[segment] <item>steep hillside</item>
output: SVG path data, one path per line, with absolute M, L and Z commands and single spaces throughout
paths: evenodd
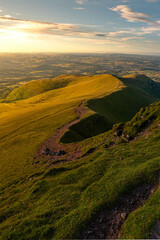
M 89 100 L 87 103 L 88 108 L 92 110 L 98 114 L 96 114 L 82 120 L 78 123 L 70 127 L 68 131 L 64 135 L 61 140 L 64 143 L 69 143 L 79 141 L 96 135 L 104 132 L 111 129 L 114 123 L 123 122 L 130 120 L 136 113 L 140 108 L 148 105 L 153 102 L 153 98 L 145 95 L 135 90 L 134 88 L 127 87 L 102 98 L 97 98 Z
M 127 238 L 143 238 L 148 237 L 155 223 L 160 219 L 159 212 L 159 192 L 157 182 L 157 176 L 160 165 L 159 157 L 160 151 L 160 103 L 156 103 L 146 108 L 142 108 L 138 114 L 129 122 L 114 125 L 112 130 L 113 122 L 130 119 L 136 111 L 155 100 L 130 87 L 126 87 L 119 79 L 110 75 L 98 75 L 89 77 L 69 75 L 63 75 L 56 79 L 61 83 L 68 81 L 67 85 L 45 92 L 24 100 L 0 104 L 0 195 L 0 235 L 3 240 L 67 239 L 82 238 L 89 232 L 90 224 L 97 225 L 97 214 L 103 214 L 103 210 L 116 208 L 120 198 L 123 194 L 130 194 L 135 188 L 140 186 L 147 195 L 140 195 L 138 202 L 123 215 L 123 229 L 121 220 L 118 230 Z M 81 140 L 80 142 L 65 144 L 59 142 L 69 127 L 75 128 L 78 123 L 78 132 L 74 131 L 74 136 L 68 137 L 69 141 Z M 107 234 L 98 229 L 99 236 L 93 234 L 90 238 L 112 238 L 111 232 Z M 144 226 L 141 220 L 142 215 L 146 220 Z M 135 213 L 130 210 L 136 210 L 139 218 L 135 217 Z M 152 195 L 148 202 L 144 201 Z M 145 189 L 143 184 L 147 184 Z
M 2 239 L 6 240 L 13 239 L 11 240 L 55 239 L 82 239 L 86 238 L 93 239 L 115 238 L 136 239 L 149 238 L 154 232 L 154 226 L 160 219 L 160 191 L 158 183 L 160 164 L 160 103 L 156 102 L 150 106 L 142 109 L 138 112 L 132 120 L 126 123 L 115 125 L 111 131 L 102 134 L 79 143 L 83 153 L 83 156 L 72 161 L 59 161 L 51 162 L 50 157 L 45 156 L 40 160 L 34 163 L 27 175 L 21 175 L 19 171 L 15 181 L 10 182 L 1 191 L 2 195 L 1 202 L 0 229 Z M 30 141 L 32 142 L 33 129 L 29 124 L 26 129 L 30 134 Z M 23 163 L 26 164 L 26 170 L 29 166 L 29 155 L 26 156 L 27 162 L 23 158 Z M 130 205 L 126 209 L 124 205 L 128 201 Z M 15 144 L 20 144 L 18 140 L 13 139 Z M 11 149 L 7 144 L 4 150 Z M 4 162 L 11 168 L 4 157 Z M 11 176 L 17 174 L 16 170 Z M 15 151 L 14 156 L 19 155 Z M 94 148 L 94 153 L 90 150 Z
M 155 98 L 160 99 L 160 83 L 154 81 L 150 78 L 144 75 L 134 74 L 130 75 L 127 75 L 120 79 L 124 82 L 125 85 L 132 87 L 141 92 L 145 93 L 145 94 Z

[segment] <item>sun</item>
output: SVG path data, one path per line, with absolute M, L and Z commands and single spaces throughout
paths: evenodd
M 0 38 L 7 39 L 18 40 L 22 40 L 27 38 L 27 34 L 25 32 L 19 31 L 8 29 L 1 29 L 0 31 L 1 35 Z

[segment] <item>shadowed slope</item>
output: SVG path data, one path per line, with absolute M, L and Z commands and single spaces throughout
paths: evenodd
M 61 139 L 62 143 L 67 143 L 76 142 L 99 134 L 111 129 L 114 123 L 123 122 L 130 120 L 136 113 L 140 108 L 148 105 L 153 102 L 153 98 L 145 95 L 131 88 L 128 87 L 113 93 L 103 98 L 92 99 L 87 102 L 88 108 L 92 110 L 98 114 L 96 114 L 82 120 L 75 125 L 70 127 L 69 131 L 67 131 Z
M 141 107 L 146 106 L 153 102 L 153 98 L 146 96 L 142 93 L 140 93 L 133 89 L 133 88 L 128 87 L 121 90 L 111 94 L 103 98 L 99 99 L 93 99 L 89 100 L 87 106 L 94 111 L 95 111 L 99 114 L 109 119 L 113 122 L 115 123 L 130 120 Z
M 124 82 L 125 86 L 126 85 L 134 88 L 139 91 L 144 93 L 145 94 L 155 98 L 160 99 L 160 83 L 158 82 L 153 81 L 152 79 L 144 75 L 134 74 L 130 74 L 132 75 L 127 75 L 120 79 Z

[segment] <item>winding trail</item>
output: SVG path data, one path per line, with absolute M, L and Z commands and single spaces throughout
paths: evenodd
M 53 165 L 60 163 L 62 163 L 65 161 L 70 161 L 82 156 L 82 152 L 80 147 L 78 143 L 68 144 L 63 144 L 59 142 L 59 141 L 64 134 L 70 127 L 79 122 L 87 111 L 87 107 L 85 105 L 86 101 L 85 99 L 80 102 L 80 104 L 74 110 L 77 116 L 74 120 L 64 125 L 56 130 L 52 136 L 43 143 L 41 145 L 39 149 L 34 158 L 35 159 L 34 163 L 38 163 L 43 160 L 46 162 L 50 163 Z M 56 153 L 60 151 L 65 151 L 66 153 L 65 155 L 59 156 L 46 156 L 44 153 L 44 152 L 47 148 L 48 149 L 52 152 L 56 152 Z
M 106 209 L 102 210 L 82 232 L 81 234 L 81 238 L 79 239 L 118 239 L 123 237 L 120 233 L 122 226 L 125 222 L 129 214 L 139 208 L 142 207 L 146 200 L 150 198 L 154 193 L 157 189 L 158 185 L 160 182 L 160 173 L 159 171 L 157 180 L 157 184 L 149 183 L 144 183 L 141 185 L 135 188 L 131 193 L 132 194 L 125 194 L 121 196 L 120 196 L 118 204 L 112 209 Z M 152 235 L 152 237 L 156 235 L 157 236 L 155 233 L 159 228 L 160 224 L 157 224 L 155 229 Z

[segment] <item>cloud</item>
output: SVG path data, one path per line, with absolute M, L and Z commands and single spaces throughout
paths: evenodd
M 73 7 L 74 10 L 84 10 L 86 8 L 80 7 Z
M 109 32 L 107 35 L 107 36 L 112 37 L 116 37 L 123 36 L 125 35 L 129 37 L 130 36 L 141 36 L 149 34 L 157 33 L 157 35 L 160 31 L 160 24 L 158 27 L 158 25 L 156 26 L 152 26 L 137 28 L 132 28 L 124 30 L 117 30 L 119 31 Z
M 59 23 L 45 22 L 30 20 L 26 20 L 9 16 L 0 16 L 0 31 L 7 34 L 11 33 L 9 32 L 23 33 L 27 35 L 29 37 L 33 37 L 39 34 L 43 35 L 44 38 L 46 36 L 44 35 L 57 36 L 75 37 L 88 38 L 100 38 L 108 36 L 105 33 L 101 32 L 94 31 L 94 28 L 100 27 L 96 25 L 81 25 L 73 24 Z
M 130 0 L 122 0 L 123 4 L 124 3 L 130 2 Z
M 26 20 L 19 18 L 12 17 L 8 15 L 4 16 L 0 16 L 0 29 L 1 37 L 5 36 L 24 34 L 27 38 L 31 39 L 39 37 L 44 38 L 47 36 L 45 35 L 57 37 L 62 36 L 66 38 L 70 38 L 91 39 L 101 43 L 107 41 L 120 42 L 120 40 L 127 41 L 133 39 L 137 39 L 146 34 L 151 34 L 155 31 L 158 35 L 160 31 L 160 21 L 156 21 L 157 25 L 149 25 L 151 26 L 136 29 L 134 28 L 129 28 L 120 30 L 113 32 L 106 32 L 98 31 L 94 29 L 100 26 L 95 25 L 85 25 L 69 24 L 63 23 L 45 22 L 30 20 Z
M 137 39 L 143 39 L 143 37 L 125 37 L 120 39 L 122 40 L 120 41 L 127 41 Z
M 111 42 L 115 43 L 117 40 L 119 44 L 120 39 L 116 39 L 115 37 L 117 36 L 121 37 L 121 33 L 128 33 L 128 31 L 121 32 L 119 33 L 110 33 L 100 32 L 94 31 L 94 27 L 97 28 L 97 26 L 83 25 L 66 24 L 60 23 L 43 22 L 30 20 L 26 20 L 17 18 L 2 16 L 0 18 L 0 30 L 1 34 L 9 35 L 10 34 L 18 33 L 19 34 L 23 33 L 27 38 L 31 38 L 32 39 L 39 36 L 39 34 L 41 38 L 45 38 L 47 36 L 46 35 L 55 37 L 62 36 L 69 39 L 77 38 L 85 41 L 85 39 L 88 41 L 94 41 L 98 44 Z
M 145 27 L 141 28 L 141 31 L 145 34 L 153 34 L 154 32 L 158 32 L 156 33 L 160 32 L 160 25 L 158 26 L 153 26 Z
M 150 15 L 138 12 L 133 11 L 133 10 L 126 5 L 119 5 L 113 8 L 110 8 L 110 10 L 117 12 L 124 18 L 128 20 L 126 21 L 132 22 L 136 21 L 140 22 L 144 22 L 148 24 L 150 26 L 146 27 L 140 28 L 136 30 L 135 31 L 135 28 L 133 32 L 133 28 L 130 33 L 138 36 L 146 34 L 151 34 L 155 32 L 159 32 L 160 30 L 160 21 L 155 21 L 151 19 Z M 116 33 L 109 33 L 111 34 L 115 34 L 116 37 Z M 156 1 L 154 0 L 149 0 L 152 1 Z M 117 33 L 118 35 L 118 32 Z
M 151 2 L 151 3 L 155 2 L 159 2 L 159 0 L 146 0 L 147 2 Z
M 9 16 L 0 16 L 0 29 L 3 30 L 5 29 L 6 32 L 13 31 L 26 33 L 31 34 L 40 34 L 59 35 L 70 33 L 75 31 L 75 32 L 79 30 L 79 27 L 72 24 L 55 23 L 47 22 L 43 22 L 31 20 L 27 20 L 16 18 Z
M 4 17 L 8 18 L 12 18 L 12 16 L 10 15 L 4 15 Z
M 100 37 L 106 37 L 108 35 L 104 33 L 96 33 L 95 36 Z
M 152 23 L 152 21 L 148 19 L 151 17 L 147 14 L 136 12 L 134 11 L 126 5 L 119 5 L 113 8 L 111 8 L 109 9 L 115 12 L 118 12 L 121 16 L 123 18 L 128 19 L 126 20 L 132 22 L 137 21 L 151 23 Z
M 88 0 L 76 0 L 76 3 L 82 5 L 88 3 Z

